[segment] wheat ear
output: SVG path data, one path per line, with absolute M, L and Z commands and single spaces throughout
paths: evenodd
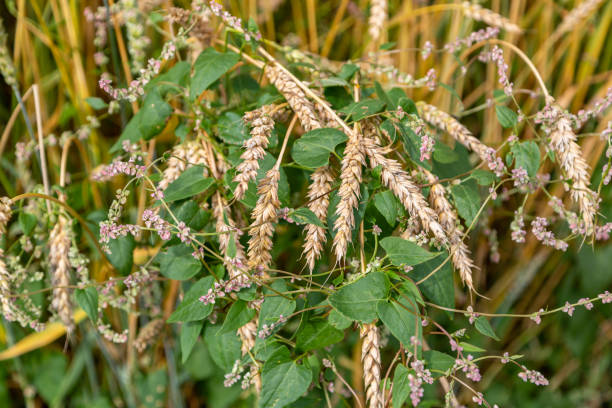
M 0 237 L 6 233 L 6 229 L 8 222 L 11 218 L 12 212 L 11 208 L 12 202 L 8 197 L 1 197 L 0 200 Z
M 143 352 L 146 348 L 155 343 L 161 331 L 165 324 L 164 319 L 156 318 L 147 323 L 139 332 L 137 337 L 134 342 L 134 346 L 138 352 Z
M 70 298 L 70 291 L 68 287 L 70 284 L 70 262 L 68 257 L 71 243 L 67 229 L 68 223 L 65 217 L 60 215 L 55 225 L 50 234 L 49 240 L 50 244 L 49 260 L 51 268 L 53 289 L 52 294 L 52 306 L 69 334 L 74 330 L 74 323 L 72 319 L 72 306 Z
M 555 34 L 560 35 L 564 33 L 572 30 L 579 22 L 587 17 L 594 11 L 598 8 L 603 1 L 601 0 L 584 0 L 577 6 L 570 11 L 563 19 L 557 29 Z
M 376 43 L 381 36 L 382 31 L 384 23 L 387 18 L 387 13 L 388 7 L 387 0 L 371 0 L 370 11 L 370 15 L 368 21 L 368 31 L 373 42 Z
M 348 139 L 342 160 L 341 171 L 340 177 L 341 181 L 338 192 L 339 200 L 336 210 L 337 219 L 334 224 L 334 229 L 336 233 L 333 241 L 333 245 L 337 261 L 343 260 L 346 255 L 348 244 L 352 239 L 352 232 L 355 225 L 354 213 L 354 209 L 358 207 L 360 195 L 360 186 L 362 179 L 362 166 L 365 161 L 365 153 L 363 149 L 363 137 L 357 129 L 348 135 Z
M 12 320 L 12 311 L 11 290 L 11 277 L 4 260 L 4 254 L 2 249 L 0 249 L 0 304 L 2 316 L 3 316 L 8 320 Z
M 462 3 L 462 8 L 466 16 L 477 21 L 481 21 L 491 26 L 501 28 L 512 33 L 521 33 L 522 29 L 505 17 L 488 9 L 484 8 L 478 4 L 471 3 L 471 2 L 466 1 Z
M 452 116 L 432 105 L 420 101 L 416 103 L 419 114 L 425 121 L 447 133 L 457 141 L 476 154 L 480 159 L 488 164 L 490 169 L 496 172 L 496 174 L 503 174 L 505 167 L 502 161 L 497 156 L 496 150 L 488 146 L 472 135 L 470 131 Z
M 383 396 L 380 388 L 381 376 L 380 333 L 375 323 L 370 323 L 361 325 L 360 334 L 362 341 L 362 361 L 364 381 L 366 392 L 366 399 L 370 408 L 383 408 Z
M 300 88 L 287 74 L 277 67 L 268 67 L 265 72 L 272 83 L 285 98 L 295 113 L 298 117 L 303 128 L 308 131 L 322 127 L 316 115 L 313 103 L 307 98 L 305 94 Z
M 431 205 L 438 215 L 438 218 L 449 240 L 451 259 L 463 282 L 470 290 L 474 290 L 472 278 L 472 269 L 475 267 L 470 256 L 470 252 L 467 246 L 463 241 L 463 237 L 458 227 L 459 222 L 457 214 L 446 196 L 446 190 L 438 181 L 437 177 L 425 169 L 420 169 L 425 175 L 429 183 L 433 183 L 430 188 L 429 199 Z
M 598 208 L 597 198 L 597 194 L 589 188 L 590 182 L 588 165 L 581 152 L 580 147 L 576 142 L 577 138 L 572 128 L 571 121 L 558 105 L 554 104 L 550 106 L 550 127 L 549 132 L 550 142 L 550 146 L 559 160 L 560 165 L 566 177 L 572 181 L 571 192 L 571 196 L 574 201 L 578 203 L 585 226 L 586 232 L 590 234 L 593 230 L 594 218 Z
M 176 146 L 173 150 L 172 155 L 168 161 L 166 169 L 162 172 L 162 178 L 158 184 L 158 189 L 165 190 L 169 184 L 176 180 L 186 169 L 194 165 L 206 165 L 207 163 L 206 153 L 203 147 L 199 142 L 193 141 Z M 204 173 L 206 174 L 208 170 L 204 169 Z
M 433 236 L 441 244 L 445 244 L 449 241 L 442 227 L 439 223 L 435 211 L 429 207 L 420 189 L 414 182 L 408 173 L 402 169 L 398 161 L 386 157 L 385 152 L 375 137 L 364 137 L 363 144 L 371 166 L 373 168 L 381 165 L 381 177 L 383 184 L 389 188 L 400 201 L 413 219 L 418 220 L 422 228 Z
M 327 165 L 316 170 L 310 177 L 312 181 L 309 186 L 307 196 L 309 200 L 307 207 L 321 220 L 326 220 L 329 203 L 329 193 L 331 189 L 333 178 L 330 168 Z M 322 227 L 312 224 L 307 224 L 305 228 L 306 237 L 304 244 L 304 253 L 309 270 L 312 272 L 316 261 L 320 256 L 321 252 L 326 241 L 326 229 Z

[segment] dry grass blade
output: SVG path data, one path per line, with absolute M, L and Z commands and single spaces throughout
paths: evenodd
M 319 219 L 324 220 L 326 219 L 329 203 L 329 194 L 333 180 L 332 174 L 330 168 L 326 166 L 318 169 L 310 176 L 312 181 L 309 186 L 307 196 L 309 200 L 308 207 Z M 309 270 L 312 272 L 316 261 L 320 256 L 321 252 L 326 241 L 326 229 L 322 227 L 312 224 L 307 224 L 305 228 L 306 237 L 304 244 L 304 253 Z
M 364 383 L 366 392 L 366 399 L 370 408 L 383 408 L 383 396 L 380 388 L 381 376 L 380 333 L 375 323 L 361 325 L 360 334 L 362 341 L 362 359 Z

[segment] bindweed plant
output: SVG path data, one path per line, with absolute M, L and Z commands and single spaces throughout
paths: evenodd
M 612 156 L 610 114 L 612 86 L 581 109 L 567 109 L 569 94 L 583 91 L 550 87 L 544 47 L 532 57 L 513 40 L 532 29 L 476 3 L 441 3 L 414 9 L 408 3 L 373 0 L 367 10 L 342 0 L 329 33 L 337 30 L 345 12 L 367 19 L 367 41 L 348 56 L 334 53 L 334 35 L 318 49 L 313 1 L 308 1 L 309 50 L 275 37 L 272 11 L 281 5 L 265 1 L 263 16 L 240 19 L 232 6 L 201 0 L 182 6 L 124 0 L 86 7 L 53 0 L 49 12 L 87 21 L 93 34 L 90 46 L 97 88 L 93 96 L 64 70 L 59 74 L 81 103 L 72 105 L 73 112 L 43 118 L 41 103 L 44 82 L 22 93 L 5 31 L 0 32 L 0 70 L 17 103 L 0 143 L 4 150 L 19 112 L 24 122 L 2 181 L 6 194 L 0 201 L 0 299 L 7 345 L 0 358 L 11 362 L 12 389 L 26 405 L 35 406 L 38 397 L 49 405 L 100 406 L 239 406 L 284 407 L 521 406 L 496 386 L 496 376 L 505 375 L 508 390 L 528 382 L 533 402 L 546 386 L 557 389 L 562 381 L 550 367 L 568 368 L 518 354 L 522 335 L 582 310 L 603 316 L 609 343 L 610 279 L 598 277 L 585 296 L 566 290 L 552 303 L 532 302 L 521 294 L 548 257 L 555 260 L 549 268 L 563 268 L 565 254 L 604 251 L 612 226 L 607 220 Z M 401 42 L 405 22 L 432 11 L 453 14 L 453 41 L 438 43 L 431 26 L 409 55 L 425 68 L 415 77 L 393 59 L 408 46 L 386 42 L 399 24 Z M 28 353 L 65 335 L 64 353 L 74 353 L 69 368 L 63 353 L 44 354 L 40 360 L 68 373 L 58 388 L 50 386 L 54 378 L 34 375 Z M 586 0 L 567 13 L 547 42 L 555 42 L 601 7 L 611 16 L 612 6 Z M 68 124 L 70 114 L 78 125 L 56 137 L 46 133 L 45 120 Z M 35 2 L 22 10 L 44 19 L 43 5 Z M 497 264 L 517 271 L 510 275 L 486 275 Z M 41 39 L 58 34 L 46 26 Z M 609 60 L 602 74 L 609 85 Z M 81 65 L 74 78 L 88 76 Z M 83 372 L 90 383 L 76 383 Z M 501 301 L 497 291 L 509 291 Z

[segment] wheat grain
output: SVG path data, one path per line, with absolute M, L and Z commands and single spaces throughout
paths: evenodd
M 4 316 L 7 320 L 11 320 L 12 312 L 11 290 L 11 277 L 4 260 L 4 253 L 2 249 L 0 249 L 0 304 L 2 316 Z
M 333 180 L 331 170 L 327 165 L 316 170 L 311 176 L 312 183 L 309 186 L 307 196 L 309 200 L 307 207 L 321 220 L 326 220 L 329 203 L 329 194 Z M 320 256 L 323 246 L 326 241 L 326 229 L 322 227 L 312 224 L 307 224 L 305 228 L 306 238 L 304 244 L 304 252 L 308 268 L 312 273 L 316 261 Z
M 459 222 L 457 214 L 446 196 L 446 189 L 438 181 L 437 177 L 425 169 L 420 169 L 425 175 L 428 182 L 432 184 L 430 188 L 429 199 L 431 205 L 438 215 L 440 223 L 449 239 L 451 260 L 458 272 L 463 282 L 470 290 L 474 290 L 472 278 L 473 261 L 470 257 L 470 252 L 467 246 L 463 241 L 462 233 L 458 228 Z
M 167 168 L 163 171 L 162 178 L 158 184 L 158 189 L 165 190 L 169 184 L 176 180 L 186 169 L 194 165 L 201 165 L 205 166 L 207 163 L 206 153 L 202 145 L 196 141 L 192 141 L 176 146 L 173 150 L 172 156 L 168 161 Z M 208 173 L 205 167 L 202 173 L 206 176 Z
M 258 188 L 258 200 L 251 216 L 253 219 L 249 232 L 250 236 L 248 250 L 248 267 L 256 272 L 261 273 L 265 271 L 269 266 L 271 262 L 272 237 L 275 229 L 274 225 L 277 220 L 277 212 L 280 206 L 280 202 L 278 198 L 278 183 L 280 179 L 280 174 L 279 169 L 275 166 L 270 170 L 260 182 Z
M 341 172 L 340 176 L 341 182 L 338 192 L 339 200 L 336 210 L 337 219 L 335 220 L 334 227 L 336 234 L 333 241 L 333 245 L 337 261 L 343 260 L 346 255 L 348 244 L 352 238 L 352 232 L 355 225 L 354 212 L 359 203 L 360 193 L 360 186 L 362 179 L 362 166 L 365 161 L 365 154 L 363 148 L 363 138 L 357 130 L 348 135 L 348 139 L 342 160 Z
M 566 32 L 570 31 L 575 28 L 576 24 L 590 15 L 594 11 L 598 8 L 603 1 L 601 0 L 584 0 L 577 6 L 572 9 L 563 19 L 557 29 L 555 34 L 560 35 Z
M 387 17 L 387 11 L 388 7 L 387 0 L 371 0 L 370 12 L 370 16 L 368 20 L 368 31 L 373 42 L 376 43 L 380 37 L 382 32 L 383 26 Z
M 147 323 L 139 332 L 137 337 L 134 342 L 134 346 L 138 352 L 142 352 L 148 347 L 156 342 L 161 331 L 165 324 L 164 319 L 156 318 Z
M 254 347 L 257 336 L 258 318 L 257 314 L 254 318 L 238 329 L 237 333 L 240 337 L 242 341 L 241 350 L 243 357 Z
M 374 168 L 381 165 L 381 177 L 384 185 L 391 190 L 400 201 L 411 216 L 418 221 L 423 229 L 428 232 L 441 244 L 446 244 L 448 240 L 441 225 L 439 224 L 436 213 L 428 205 L 418 186 L 413 181 L 409 175 L 396 160 L 387 158 L 384 150 L 375 138 L 366 136 L 363 140 L 363 145 L 370 162 L 370 166 Z M 372 128 L 370 125 L 367 135 L 371 135 Z
M 491 26 L 501 28 L 512 33 L 521 33 L 522 29 L 505 17 L 488 9 L 484 8 L 478 4 L 474 4 L 466 1 L 462 3 L 462 8 L 466 16 L 477 21 L 481 21 Z
M 72 318 L 72 306 L 70 298 L 70 290 L 68 287 L 70 284 L 70 263 L 68 255 L 70 250 L 71 241 L 67 230 L 69 226 L 65 217 L 60 215 L 55 225 L 50 234 L 49 240 L 50 246 L 49 258 L 51 269 L 53 289 L 52 296 L 52 306 L 69 334 L 74 330 L 74 324 Z
M 6 229 L 8 222 L 11 218 L 12 212 L 11 208 L 12 202 L 8 197 L 1 197 L 0 200 L 0 238 L 6 233 Z
M 315 112 L 313 103 L 307 99 L 306 95 L 290 77 L 280 69 L 275 67 L 268 67 L 265 72 L 272 83 L 285 98 L 293 110 L 297 115 L 303 128 L 308 131 L 322 127 Z
M 370 323 L 361 325 L 360 334 L 362 341 L 362 361 L 364 381 L 366 392 L 366 399 L 370 408 L 383 408 L 383 396 L 380 388 L 381 374 L 380 336 L 378 329 L 375 323 Z

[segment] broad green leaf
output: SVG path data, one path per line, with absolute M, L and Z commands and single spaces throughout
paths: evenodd
M 459 344 L 463 349 L 466 352 L 486 352 L 486 350 L 472 344 L 464 342 L 460 342 Z
M 264 289 L 264 301 L 261 306 L 259 318 L 259 325 L 258 330 L 261 330 L 263 324 L 269 325 L 273 323 L 277 323 L 281 315 L 286 318 L 296 309 L 296 302 L 293 300 L 277 294 L 287 291 L 286 285 L 282 280 L 277 280 L 271 284 L 271 289 Z
M 186 280 L 192 278 L 200 271 L 202 266 L 200 261 L 194 258 L 192 255 L 193 250 L 189 247 L 183 244 L 180 244 L 169 247 L 167 251 L 159 255 L 160 259 L 160 273 L 165 277 L 176 280 Z
M 414 266 L 435 258 L 440 255 L 440 252 L 431 253 L 412 242 L 398 237 L 386 237 L 380 241 L 381 246 L 384 248 L 392 263 L 397 266 L 406 265 Z
M 475 181 L 473 180 L 467 180 L 459 184 L 451 186 L 451 193 L 456 207 L 459 214 L 465 221 L 468 226 L 472 224 L 478 213 L 481 204 L 479 191 Z
M 338 76 L 348 81 L 359 69 L 359 68 L 356 64 L 347 63 L 343 65 L 342 66 L 338 74 Z
M 413 297 L 419 304 L 424 305 L 424 301 L 418 288 L 414 282 L 410 280 L 405 280 L 402 284 L 400 288 L 400 295 L 399 299 L 401 299 L 407 295 Z
M 164 200 L 167 202 L 171 202 L 189 198 L 205 191 L 214 184 L 214 178 L 205 177 L 203 173 L 204 168 L 201 166 L 192 166 L 185 171 L 174 181 L 168 186 L 164 192 Z
M 374 204 L 376 208 L 385 219 L 390 226 L 395 226 L 397 222 L 397 218 L 400 213 L 401 209 L 400 203 L 391 191 L 387 190 L 377 193 L 374 197 Z
M 294 221 L 298 224 L 313 224 L 322 228 L 326 228 L 325 224 L 309 209 L 304 207 L 296 209 L 289 213 L 288 217 Z
M 201 320 L 207 317 L 212 311 L 214 304 L 205 304 L 198 299 L 203 295 L 206 294 L 213 285 L 214 279 L 212 276 L 208 276 L 194 283 L 186 293 L 182 301 L 176 309 L 171 315 L 167 321 L 168 323 L 183 322 L 187 322 Z
M 199 55 L 194 64 L 193 73 L 191 80 L 190 96 L 192 100 L 196 99 L 199 95 L 235 65 L 240 59 L 239 55 L 232 52 L 227 52 L 221 53 L 210 47 L 205 50 Z
M 375 81 L 374 84 L 376 92 L 376 93 L 379 98 L 387 107 L 392 108 L 392 101 L 384 90 L 380 83 L 377 81 Z
M 88 316 L 95 325 L 98 319 L 98 290 L 94 287 L 87 287 L 83 289 L 75 289 L 75 298 L 79 306 L 86 312 Z
M 472 172 L 471 177 L 475 179 L 479 186 L 489 186 L 493 184 L 495 182 L 496 178 L 495 174 L 489 171 L 484 170 L 480 169 L 476 169 Z
M 486 317 L 482 316 L 481 316 L 476 319 L 475 324 L 476 329 L 481 333 L 498 341 L 500 340 L 500 339 L 494 331 Z
M 325 321 L 308 322 L 298 331 L 297 336 L 296 347 L 302 351 L 309 351 L 323 348 L 341 341 L 344 337 L 343 331 L 337 329 Z
M 111 253 L 106 255 L 110 263 L 116 268 L 120 275 L 125 276 L 130 273 L 133 265 L 133 252 L 135 245 L 135 241 L 133 235 L 128 235 L 119 237 L 110 241 L 109 246 Z
M 354 320 L 358 320 L 365 323 L 371 323 L 376 317 L 376 305 L 378 301 L 386 299 L 389 288 L 389 282 L 386 276 L 380 272 L 372 272 L 352 283 L 344 286 L 330 296 L 330 303 L 344 315 Z
M 292 148 L 291 155 L 295 162 L 305 167 L 316 168 L 329 164 L 329 154 L 335 151 L 336 146 L 347 140 L 347 136 L 339 130 L 331 128 L 316 129 L 306 133 L 295 142 Z
M 184 364 L 185 369 L 192 379 L 199 380 L 208 378 L 215 374 L 217 368 L 211 359 L 208 348 L 204 341 L 196 342 L 188 358 Z
M 196 343 L 204 325 L 204 322 L 201 320 L 196 321 L 184 322 L 181 326 L 179 337 L 181 353 L 181 360 L 183 364 L 187 361 Z
M 511 151 L 515 160 L 515 168 L 521 167 L 526 170 L 530 177 L 535 177 L 540 165 L 540 150 L 538 144 L 533 141 L 524 141 L 526 142 L 516 143 L 511 147 Z
M 230 332 L 223 334 L 217 334 L 221 328 L 221 324 L 216 325 L 209 325 L 205 328 L 204 337 L 210 356 L 218 367 L 225 373 L 231 372 L 234 363 L 241 358 L 241 342 L 239 336 L 234 332 Z
M 454 366 L 455 362 L 455 358 L 447 354 L 434 350 L 428 350 L 423 352 L 423 355 L 426 362 L 426 368 L 433 370 L 437 370 L 445 372 Z M 442 375 L 440 373 L 432 372 L 432 374 L 436 379 Z
M 379 301 L 377 304 L 377 313 L 382 322 L 389 330 L 405 347 L 409 348 L 412 346 L 411 339 L 414 335 L 419 340 L 420 334 L 421 323 L 416 314 L 419 311 L 415 310 L 416 303 L 415 299 L 410 300 L 415 304 L 413 305 L 407 300 L 401 297 L 401 304 L 396 301 Z
M 223 114 L 219 119 L 217 123 L 218 134 L 220 138 L 228 144 L 237 145 L 242 145 L 244 141 L 249 138 L 248 130 L 239 114 L 230 111 Z
M 33 214 L 24 211 L 20 211 L 18 217 L 18 221 L 22 231 L 24 235 L 29 236 L 32 231 L 37 223 L 37 217 Z
M 307 368 L 294 362 L 290 361 L 268 368 L 268 361 L 264 366 L 262 374 L 262 389 L 258 407 L 263 408 L 280 408 L 285 407 L 298 399 L 303 394 L 307 391 L 312 379 L 312 372 Z
M 100 98 L 96 97 L 89 97 L 85 98 L 86 103 L 93 109 L 95 110 L 99 110 L 104 109 L 108 107 L 108 105 L 105 101 Z
M 496 108 L 496 113 L 498 120 L 502 126 L 502 127 L 507 128 L 511 128 L 515 126 L 518 122 L 518 117 L 516 113 L 508 107 L 501 105 L 496 105 L 495 110 Z
M 142 139 L 148 140 L 160 133 L 164 128 L 167 120 L 173 111 L 172 107 L 162 98 L 158 90 L 154 89 L 146 96 L 141 109 L 137 114 L 140 118 L 138 124 Z
M 187 86 L 190 75 L 191 66 L 188 61 L 179 61 L 171 68 L 166 72 L 158 76 L 146 85 L 145 90 L 148 91 L 153 88 L 157 88 L 161 95 L 165 95 L 169 92 L 175 91 L 176 92 Z
M 454 309 L 455 304 L 453 276 L 453 272 L 450 260 L 448 260 L 443 266 L 432 275 L 428 277 L 425 281 L 418 285 L 419 290 L 423 293 L 424 296 L 434 303 L 438 305 Z M 448 255 L 446 252 L 443 252 L 443 256 L 415 266 L 413 271 L 410 272 L 410 276 L 416 281 L 423 279 L 436 269 L 438 269 L 441 263 L 445 261 Z
M 342 78 L 338 77 L 331 77 L 327 78 L 323 78 L 321 81 L 321 86 L 325 87 L 342 86 L 349 86 L 348 82 Z
M 241 327 L 247 323 L 253 318 L 255 314 L 255 310 L 248 307 L 247 301 L 238 300 L 233 303 L 228 312 L 223 324 L 222 328 L 219 330 L 218 335 L 227 333 L 228 332 L 234 332 Z
M 440 163 L 452 163 L 458 160 L 459 156 L 455 151 L 445 144 L 440 142 L 436 142 L 433 154 L 433 158 Z
M 329 314 L 328 319 L 330 324 L 339 330 L 343 330 L 349 327 L 353 321 L 349 318 L 345 316 L 333 307 Z
M 384 109 L 385 105 L 383 101 L 375 99 L 367 99 L 362 101 L 353 103 L 341 109 L 340 112 L 346 114 L 347 118 L 345 119 L 350 119 L 353 121 L 358 121 L 370 116 L 374 115 L 380 112 Z
M 401 97 L 398 101 L 398 104 L 406 114 L 413 114 L 418 116 L 418 111 L 416 105 L 413 100 L 409 98 L 404 96 L 405 97 Z
M 410 394 L 411 390 L 409 382 L 408 375 L 410 371 L 407 367 L 401 364 L 398 364 L 395 370 L 393 380 L 392 399 L 392 403 L 393 407 L 402 407 Z

